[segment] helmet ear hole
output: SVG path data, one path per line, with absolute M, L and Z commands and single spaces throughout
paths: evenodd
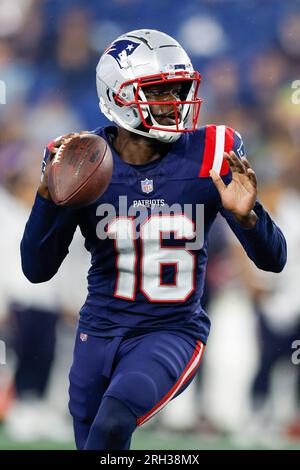
M 111 102 L 112 101 L 109 93 L 110 90 L 107 88 L 106 90 L 106 94 L 108 98 L 109 101 Z

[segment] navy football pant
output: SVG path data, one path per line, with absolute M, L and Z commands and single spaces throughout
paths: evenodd
M 173 333 L 160 331 L 129 338 L 104 338 L 77 333 L 74 352 L 74 358 L 70 373 L 69 406 L 73 419 L 76 445 L 78 449 L 92 449 L 103 450 L 118 449 L 123 450 L 129 448 L 131 436 L 136 426 L 144 423 L 160 410 L 172 399 L 179 395 L 187 387 L 194 377 L 204 351 L 204 346 L 200 340 L 187 340 Z

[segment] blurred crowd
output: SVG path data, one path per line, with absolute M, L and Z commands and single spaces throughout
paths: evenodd
M 255 269 L 235 241 L 222 220 L 218 219 L 211 236 L 210 253 L 205 294 L 203 301 L 212 320 L 212 331 L 199 379 L 183 396 L 175 400 L 157 420 L 160 427 L 214 433 L 230 432 L 243 445 L 251 440 L 300 439 L 300 367 L 291 362 L 293 340 L 300 339 L 300 296 L 298 286 L 300 272 L 300 100 L 295 99 L 295 81 L 300 79 L 300 1 L 262 0 L 192 0 L 184 4 L 179 0 L 118 0 L 85 2 L 77 0 L 0 0 L 0 82 L 5 84 L 5 96 L 0 97 L 0 338 L 7 343 L 7 366 L 0 365 L 0 418 L 8 434 L 15 440 L 71 439 L 67 408 L 67 374 L 71 360 L 73 336 L 79 308 L 84 301 L 86 285 L 85 276 L 89 261 L 80 236 L 75 237 L 69 257 L 58 276 L 44 285 L 32 286 L 23 276 L 20 269 L 19 244 L 39 180 L 43 149 L 50 140 L 64 133 L 95 128 L 109 123 L 100 113 L 95 84 L 95 69 L 101 53 L 111 41 L 124 32 L 145 27 L 162 30 L 178 39 L 189 54 L 195 67 L 202 75 L 200 94 L 204 101 L 198 125 L 210 123 L 225 124 L 236 129 L 243 137 L 249 159 L 256 171 L 259 183 L 259 197 L 283 230 L 288 241 L 288 263 L 284 272 L 275 276 Z

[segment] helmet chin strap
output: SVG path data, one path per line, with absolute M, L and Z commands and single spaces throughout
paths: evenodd
M 176 132 L 176 133 L 161 131 L 153 129 L 150 129 L 149 132 L 149 137 L 155 138 L 156 139 L 162 142 L 169 143 L 175 142 L 181 137 L 182 133 Z
M 179 139 L 182 134 L 181 132 L 174 132 L 161 130 L 153 129 L 149 129 L 148 132 L 152 137 L 162 142 L 170 143 L 175 142 Z M 152 121 L 152 125 L 159 127 L 165 127 L 161 125 L 157 122 L 157 121 L 153 116 L 150 109 L 149 110 L 149 114 Z M 174 127 L 174 131 L 176 129 L 176 125 L 172 126 L 168 126 L 167 125 L 168 129 Z M 180 129 L 180 126 L 183 127 L 183 122 L 181 121 L 178 126 Z
M 146 129 L 145 127 L 145 131 L 143 131 L 139 129 L 133 128 L 123 123 L 124 124 L 119 124 L 123 127 L 131 132 L 141 135 L 145 137 L 158 140 L 165 143 L 171 143 L 175 142 L 179 139 L 182 134 L 183 133 L 176 132 L 176 133 L 161 131 L 153 129 Z

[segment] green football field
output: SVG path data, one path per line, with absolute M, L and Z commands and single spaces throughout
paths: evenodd
M 132 442 L 131 449 L 152 450 L 217 450 L 266 449 L 275 449 L 300 450 L 300 442 L 294 444 L 283 442 L 275 442 L 268 445 L 256 444 L 245 446 L 233 442 L 230 438 L 225 436 L 203 437 L 199 435 L 171 433 L 166 433 L 157 431 L 143 430 L 142 429 L 135 432 Z M 71 450 L 75 448 L 73 443 L 64 444 L 52 442 L 39 441 L 31 444 L 11 441 L 5 434 L 3 430 L 0 430 L 0 450 Z

